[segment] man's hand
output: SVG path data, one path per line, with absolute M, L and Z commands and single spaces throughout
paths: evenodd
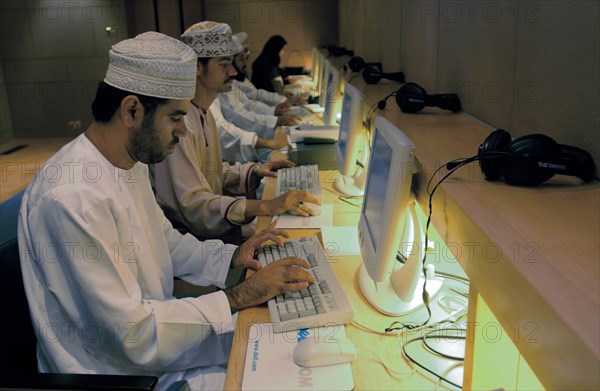
M 279 116 L 287 112 L 290 108 L 292 104 L 288 101 L 287 100 L 279 104 L 275 107 L 275 112 L 274 112 L 276 116 Z
M 305 261 L 296 257 L 290 257 L 272 263 L 261 269 L 241 283 L 224 291 L 229 303 L 232 313 L 248 307 L 257 305 L 265 302 L 278 294 L 290 291 L 295 291 L 306 289 L 314 280 L 313 276 L 305 269 L 309 269 L 310 265 Z
M 257 175 L 261 177 L 272 177 L 277 178 L 277 170 L 281 168 L 287 168 L 296 166 L 292 161 L 285 159 L 270 161 L 263 163 L 261 163 L 256 172 Z
M 239 247 L 235 251 L 232 258 L 231 267 L 248 268 L 255 270 L 261 269 L 261 265 L 258 260 L 254 256 L 255 252 L 261 248 L 263 243 L 269 240 L 280 246 L 283 245 L 282 241 L 280 237 L 288 238 L 289 234 L 286 232 L 281 230 L 275 229 L 277 222 L 275 221 L 264 230 L 254 235 L 245 242 Z
M 288 134 L 285 132 L 276 132 L 274 137 L 271 139 L 267 139 L 265 144 L 267 145 L 267 148 L 274 150 L 283 148 L 288 146 L 289 145 L 288 140 Z
M 302 119 L 301 117 L 289 111 L 283 114 L 284 115 L 279 116 L 276 125 L 279 126 L 285 126 L 285 125 L 289 126 L 296 125 L 300 123 L 301 123 Z
M 290 211 L 294 212 L 301 216 L 307 217 L 315 214 L 308 207 L 302 204 L 302 202 L 308 202 L 320 205 L 320 201 L 308 192 L 300 190 L 290 190 L 282 195 L 269 201 L 273 204 L 271 205 L 272 211 L 271 215 L 278 215 Z
M 296 95 L 291 97 L 290 97 L 287 102 L 292 106 L 296 106 L 306 104 L 308 100 L 308 97 L 303 95 Z

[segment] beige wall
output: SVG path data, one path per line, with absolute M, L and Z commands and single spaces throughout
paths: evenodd
M 516 136 L 534 133 L 545 133 L 560 143 L 573 145 L 589 150 L 598 165 L 600 161 L 600 23 L 599 2 L 586 0 L 506 1 L 435 1 L 343 0 L 339 2 L 340 14 L 340 45 L 348 47 L 368 61 L 382 61 L 385 72 L 403 70 L 408 81 L 420 83 L 429 93 L 454 92 L 460 95 L 464 110 L 494 127 L 503 128 Z
M 59 1 L 25 0 L 25 1 L 0 1 L 0 50 L 8 100 L 2 100 L 2 111 L 9 107 L 15 138 L 71 136 L 80 133 L 91 121 L 91 104 L 99 81 L 103 79 L 108 62 L 108 50 L 111 45 L 127 37 L 127 32 L 123 2 L 106 0 L 82 1 Z M 116 28 L 117 33 L 108 35 L 104 29 L 108 26 Z M 81 128 L 77 128 L 72 121 L 80 121 Z
M 311 50 L 314 46 L 318 47 L 338 42 L 338 0 L 269 1 L 231 0 L 217 1 L 213 0 L 205 2 L 206 19 L 221 21 L 229 24 L 232 28 L 233 32 L 244 31 L 248 32 L 251 55 L 251 62 L 257 57 L 268 38 L 276 34 L 282 35 L 288 43 L 284 59 L 282 59 L 282 66 L 302 66 L 309 67 L 311 59 Z
M 6 84 L 3 69 L 0 65 L 0 144 L 4 142 L 8 141 L 14 138 L 12 119 L 9 108 L 8 103 L 8 98 L 6 88 Z M 0 61 L 1 63 L 1 56 Z

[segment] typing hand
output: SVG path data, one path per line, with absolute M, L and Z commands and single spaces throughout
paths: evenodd
M 290 105 L 295 106 L 302 105 L 307 103 L 308 97 L 306 96 L 301 95 L 297 95 L 288 99 L 288 103 L 289 101 Z
M 303 269 L 310 269 L 308 262 L 296 257 L 290 257 L 272 263 L 261 269 L 238 285 L 224 291 L 229 302 L 232 313 L 248 307 L 257 305 L 265 302 L 278 294 L 290 291 L 296 291 L 308 288 L 309 284 L 314 283 L 314 277 L 307 271 Z
M 275 229 L 277 222 L 275 221 L 264 230 L 254 235 L 235 250 L 231 263 L 232 267 L 246 268 L 250 268 L 254 270 L 257 270 L 261 268 L 260 262 L 255 258 L 254 259 L 255 252 L 261 248 L 263 243 L 269 240 L 280 246 L 283 244 L 280 237 L 288 238 L 289 234 L 282 230 Z
M 284 114 L 278 117 L 277 124 L 278 126 L 287 125 L 296 125 L 302 122 L 302 118 L 299 116 L 289 111 Z
M 290 101 L 286 101 L 277 105 L 275 109 L 275 115 L 279 116 L 285 113 L 290 109 L 291 105 Z
M 292 161 L 285 159 L 280 159 L 282 160 L 277 160 L 265 162 L 266 163 L 261 163 L 257 170 L 257 174 L 262 177 L 272 177 L 277 178 L 277 169 L 284 168 L 293 167 L 296 165 Z

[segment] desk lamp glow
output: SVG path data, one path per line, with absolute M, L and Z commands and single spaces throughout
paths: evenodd
M 363 264 L 359 272 L 359 285 L 367 300 L 379 311 L 387 315 L 398 316 L 412 311 L 423 306 L 422 292 L 424 280 L 422 276 L 423 270 L 424 232 L 417 218 L 414 202 L 409 202 L 414 165 L 414 145 L 403 132 L 384 118 L 378 117 L 376 121 L 363 205 L 358 227 L 359 244 L 363 260 Z M 433 270 L 428 268 L 427 290 L 431 299 L 441 290 L 442 280 L 434 278 Z M 408 243 L 413 245 L 405 265 L 401 265 L 396 259 L 398 248 L 404 249 Z
M 338 169 L 341 175 L 334 184 L 335 189 L 346 196 L 362 196 L 364 192 L 365 181 L 368 167 L 369 141 L 366 130 L 363 126 L 364 104 L 364 95 L 352 85 L 347 83 L 344 88 L 337 153 L 337 161 Z

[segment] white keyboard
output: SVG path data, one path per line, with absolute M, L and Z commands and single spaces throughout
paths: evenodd
M 258 253 L 258 259 L 263 266 L 283 258 L 294 256 L 306 260 L 311 266 L 310 273 L 315 277 L 315 283 L 303 290 L 281 294 L 268 301 L 268 307 L 274 331 L 278 333 L 305 328 L 311 328 L 332 325 L 341 325 L 351 322 L 354 316 L 354 311 L 332 267 L 327 259 L 324 251 L 316 236 L 310 236 L 288 241 L 280 248 L 273 244 L 263 247 Z
M 314 115 L 311 111 L 304 107 L 300 106 L 292 106 L 290 109 L 291 112 L 303 118 L 311 117 Z
M 299 166 L 279 169 L 277 172 L 276 197 L 277 197 L 285 193 L 286 191 L 295 189 L 307 191 L 322 202 L 323 198 L 321 185 L 319 180 L 318 165 L 303 165 Z

